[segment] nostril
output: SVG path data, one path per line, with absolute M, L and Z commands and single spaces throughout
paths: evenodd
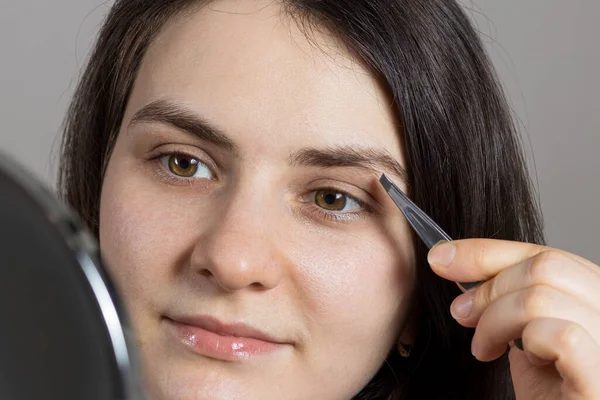
M 201 276 L 208 278 L 212 276 L 213 274 L 207 269 L 202 269 L 202 270 L 198 272 Z
M 263 289 L 265 288 L 264 285 L 263 285 L 259 282 L 255 282 L 251 284 L 250 287 L 254 289 Z

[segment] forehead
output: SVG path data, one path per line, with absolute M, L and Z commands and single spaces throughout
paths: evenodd
M 166 98 L 182 102 L 232 134 L 239 132 L 253 132 L 276 133 L 279 139 L 290 143 L 311 140 L 317 141 L 324 145 L 363 144 L 384 146 L 394 156 L 401 158 L 395 114 L 389 106 L 390 101 L 380 83 L 358 58 L 354 57 L 338 39 L 317 27 L 302 29 L 276 2 L 244 1 L 217 1 L 174 19 L 167 24 L 149 48 L 141 68 L 130 102 L 131 113 L 152 101 Z

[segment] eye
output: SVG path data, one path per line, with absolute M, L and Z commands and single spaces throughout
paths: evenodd
M 315 204 L 326 211 L 341 212 L 353 212 L 360 211 L 363 207 L 362 203 L 358 200 L 342 192 L 332 189 L 321 189 L 314 192 L 314 200 Z
M 164 167 L 170 172 L 180 178 L 196 178 L 213 179 L 213 173 L 207 165 L 195 158 L 191 156 L 183 154 L 169 154 L 161 157 L 160 160 Z

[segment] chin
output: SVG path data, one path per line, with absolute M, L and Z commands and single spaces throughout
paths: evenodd
M 204 363 L 200 363 L 193 368 L 186 365 L 172 365 L 166 363 L 153 367 L 146 371 L 144 380 L 148 400 L 265 400 L 287 398 L 280 393 L 276 394 L 274 390 L 261 393 L 260 388 L 253 387 L 252 383 L 232 376 L 223 365 L 208 365 Z

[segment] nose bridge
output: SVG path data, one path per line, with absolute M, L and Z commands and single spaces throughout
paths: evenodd
M 225 189 L 219 206 L 220 210 L 215 216 L 217 220 L 214 225 L 216 229 L 233 236 L 250 237 L 256 236 L 266 240 L 277 228 L 275 223 L 281 206 L 282 197 L 278 195 L 269 180 L 266 173 L 256 172 L 252 174 L 256 178 L 240 179 Z M 256 246 L 265 245 L 264 241 L 257 241 Z
M 214 280 L 224 289 L 229 291 L 238 290 L 251 286 L 266 288 L 274 288 L 281 279 L 286 258 L 277 240 L 276 216 L 274 210 L 279 209 L 277 197 L 272 194 L 267 184 L 248 181 L 244 182 L 240 181 L 224 189 L 220 197 L 215 202 L 214 214 L 209 217 L 210 222 L 199 239 L 193 254 L 192 265 L 197 271 Z
M 222 209 L 220 214 L 221 220 L 221 228 L 245 234 L 255 231 L 260 231 L 260 225 L 268 223 L 270 216 L 268 210 L 275 205 L 275 200 L 273 195 L 269 193 L 271 189 L 268 184 L 255 181 L 246 180 L 248 181 L 238 183 L 227 190 L 222 199 Z

